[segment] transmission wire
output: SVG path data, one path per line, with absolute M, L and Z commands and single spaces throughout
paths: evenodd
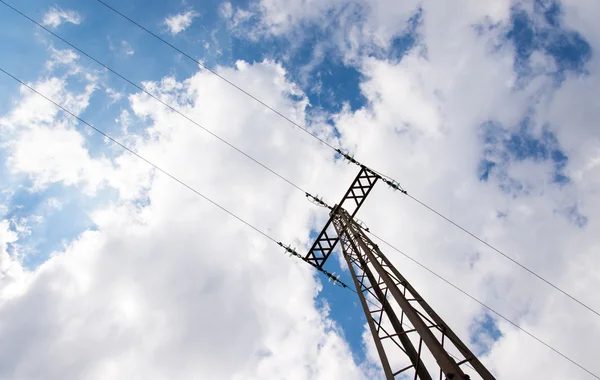
M 188 189 L 244 224 L 267 239 L 283 247 L 282 243 L 278 241 L 269 235 L 245 220 L 214 201 L 184 182 L 128 147 L 66 108 L 40 92 L 12 74 L 0 67 L 0 71 L 34 93 L 43 98 L 67 114 L 76 119 L 104 137 L 157 170 Z M 598 379 L 600 378 L 571 359 L 519 326 L 514 322 L 503 316 L 491 308 L 459 288 L 451 282 L 436 274 L 440 278 L 452 286 L 501 317 L 516 327 L 552 350 Z M 402 253 L 401 251 L 391 245 L 372 233 L 370 234 L 387 244 L 394 249 Z M 349 287 L 344 284 L 343 287 L 357 294 L 357 291 Z M 429 271 L 435 274 L 436 273 L 419 263 L 419 264 Z M 322 272 L 327 275 L 327 272 Z
M 379 305 L 374 302 L 370 299 L 366 297 L 364 297 L 365 301 L 376 307 L 381 307 L 381 305 Z M 449 354 L 448 355 L 452 357 L 458 362 L 460 361 L 460 358 L 453 354 L 449 351 L 445 351 Z M 401 326 L 408 328 L 408 329 L 412 329 L 415 327 L 410 325 L 403 321 Z M 464 365 L 473 370 L 475 370 L 475 368 L 470 365 L 469 362 L 465 362 Z M 358 292 L 354 289 L 353 289 L 349 287 L 347 288 L 349 289 L 358 296 Z
M 409 194 L 406 195 L 413 200 L 450 223 L 464 232 L 477 240 L 528 272 L 561 293 L 582 306 L 598 316 L 600 316 L 600 313 L 571 295 L 525 266 L 516 260 L 512 258 L 481 238 L 461 226 L 449 218 L 443 215 L 418 199 Z
M 200 124 L 183 113 L 179 110 L 164 101 L 144 88 L 137 84 L 118 72 L 81 49 L 54 32 L 7 3 L 3 0 L 0 0 L 0 2 L 30 21 L 50 34 L 77 51 L 136 88 L 154 99 L 192 123 L 220 141 L 268 171 L 302 192 L 306 193 L 307 192 L 294 183 L 278 173 L 228 141 Z
M 205 131 L 238 152 L 297 189 L 308 195 L 308 192 L 259 161 L 203 126 L 145 89 L 76 46 L 4 1 L 0 0 L 0 2 L 55 37 L 130 84 Z M 101 0 L 96 0 L 100 3 L 193 61 L 205 69 L 294 125 L 298 127 L 338 153 L 335 147 L 284 115 L 258 98 L 200 62 L 133 20 L 115 9 Z M 144 161 L 153 167 L 194 192 L 240 221 L 274 242 L 280 243 L 274 239 L 221 206 L 217 204 L 186 184 L 106 134 L 30 87 L 7 72 L 0 68 L 2 72 L 16 80 L 91 128 Z M 517 261 L 493 246 L 410 194 L 405 193 L 408 197 L 495 251 L 579 304 L 599 316 L 600 314 L 593 309 L 569 294 Z M 520 327 L 466 293 L 465 294 L 520 329 Z M 392 177 L 383 174 L 374 170 L 369 169 L 380 176 L 394 181 Z M 545 345 L 548 345 L 536 337 L 524 330 L 522 330 Z M 549 346 L 547 346 L 559 354 L 564 355 Z M 389 245 L 385 241 L 373 234 L 378 239 Z M 462 292 L 463 291 L 450 283 L 448 283 Z M 390 246 L 401 253 L 396 247 Z M 432 272 L 445 281 L 445 279 Z M 356 293 L 352 288 L 347 288 Z M 568 360 L 572 360 L 565 356 Z
M 599 380 L 600 377 L 576 362 L 572 359 L 528 331 L 518 325 L 518 324 L 478 299 L 469 293 L 437 273 L 420 262 L 377 235 L 363 228 L 363 230 L 370 234 L 374 237 L 413 262 L 449 285 L 479 304 L 516 328 L 553 351 L 554 352 L 578 367 Z
M 242 218 L 238 216 L 234 213 L 211 199 L 189 185 L 152 162 L 101 130 L 72 112 L 65 107 L 48 97 L 15 76 L 0 67 L 0 71 L 20 84 L 46 100 L 67 114 L 76 119 L 115 144 L 146 163 L 152 167 L 186 188 L 239 221 L 269 240 L 284 248 L 286 248 L 283 244 Z M 320 272 L 332 279 L 332 275 L 323 269 L 314 267 Z M 335 282 L 334 285 L 339 282 L 343 288 L 350 288 L 342 282 L 334 278 Z M 295 255 L 303 259 L 298 254 Z
M 112 142 L 133 155 L 142 160 L 154 168 L 195 193 L 222 210 L 270 240 L 276 243 L 278 241 L 235 214 L 212 200 L 160 167 L 142 156 L 122 143 L 112 137 L 75 114 L 66 108 L 35 89 L 26 83 L 0 67 L 0 71 L 2 72 L 33 92 L 40 96 L 64 112 L 81 122 Z
M 155 38 L 162 42 L 211 73 L 265 107 L 287 121 L 318 140 L 325 145 L 335 150 L 337 149 L 326 141 L 294 121 L 246 90 L 234 83 L 214 70 L 213 70 L 200 61 L 194 58 L 156 34 L 114 8 L 108 4 L 101 0 L 96 0 L 100 3 L 117 14 L 151 35 Z
M 191 56 L 140 24 L 108 4 L 102 0 L 95 0 L 117 14 L 151 35 L 192 61 L 238 90 L 295 126 L 299 128 L 333 150 L 337 153 L 341 152 L 341 148 L 336 148 L 325 140 L 294 121 L 246 90 L 210 68 L 197 59 Z M 560 292 L 561 293 L 590 311 L 600 317 L 600 313 L 594 309 L 559 287 L 511 257 L 504 253 L 470 231 L 454 222 L 423 202 L 405 192 L 402 192 L 411 199 L 434 213 L 477 240 L 481 242 L 512 262 Z M 392 178 L 369 168 L 368 169 L 381 176 L 394 181 Z M 283 178 L 286 182 L 290 182 L 287 179 Z

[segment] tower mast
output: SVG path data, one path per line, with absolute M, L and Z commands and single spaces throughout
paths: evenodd
M 354 217 L 377 181 L 382 176 L 361 165 L 361 170 L 340 202 L 331 210 L 329 219 L 304 259 L 312 265 L 321 269 L 339 241 L 343 256 L 348 266 L 378 354 L 383 371 L 387 379 L 405 378 L 407 374 L 416 379 L 429 380 L 433 379 L 466 380 L 471 378 L 467 372 L 486 380 L 496 379 L 470 350 L 419 294 L 369 237 L 362 226 L 357 223 Z

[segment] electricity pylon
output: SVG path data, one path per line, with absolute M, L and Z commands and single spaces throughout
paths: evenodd
M 342 253 L 352 277 L 385 375 L 387 379 L 409 378 L 428 380 L 436 378 L 449 380 L 470 379 L 472 374 L 486 380 L 496 379 L 461 340 L 433 310 L 367 235 L 368 229 L 358 223 L 354 217 L 377 181 L 382 180 L 398 190 L 404 191 L 396 184 L 361 165 L 361 170 L 340 202 L 331 208 L 330 217 L 309 251 L 304 260 L 321 270 L 337 243 L 341 242 Z

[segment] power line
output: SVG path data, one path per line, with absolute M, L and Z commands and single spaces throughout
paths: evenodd
M 152 167 L 186 188 L 231 216 L 272 242 L 285 249 L 293 255 L 303 259 L 299 254 L 290 252 L 290 249 L 269 235 L 229 210 L 222 206 L 192 187 L 144 157 L 88 122 L 53 100 L 35 89 L 26 83 L 0 67 L 0 71 L 22 85 L 60 109 L 67 114 L 76 119 L 115 144 L 136 157 L 145 162 Z M 324 274 L 329 278 L 334 280 L 334 285 L 339 282 L 341 287 L 350 288 L 326 271 L 315 267 L 319 271 Z
M 89 54 L 38 22 L 4 1 L 0 0 L 0 2 L 53 36 L 114 74 L 139 90 L 143 92 L 203 130 L 220 141 L 295 188 L 306 194 L 310 194 L 290 180 L 281 175 L 253 157 L 189 117 L 180 111 L 110 67 Z M 599 316 L 600 314 L 593 309 L 550 282 L 525 266 L 461 226 L 410 194 L 402 192 L 416 202 L 495 251 L 504 257 L 552 287 L 579 304 Z M 100 0 L 96 0 L 104 5 L 178 51 L 201 65 L 209 71 L 249 96 L 263 104 L 264 103 L 249 93 L 220 75 L 216 72 L 206 67 L 191 57 L 163 39 L 129 18 Z M 386 175 L 371 169 L 373 172 L 395 183 L 394 179 Z M 271 107 L 264 105 L 295 125 L 302 128 L 291 120 L 282 115 Z M 329 145 L 329 146 L 339 152 L 338 150 Z M 346 157 L 351 160 L 352 158 Z
M 337 149 L 326 141 L 286 116 L 257 97 L 215 71 L 211 69 L 203 63 L 183 51 L 148 29 L 101 0 L 96 0 L 101 4 L 130 22 L 178 52 L 187 58 L 213 74 L 230 85 L 262 105 L 274 113 L 318 140 L 325 145 L 335 150 Z
M 176 113 L 183 117 L 228 146 L 254 162 L 263 168 L 303 193 L 310 199 L 315 199 L 316 204 L 318 204 L 318 198 L 313 197 L 310 193 L 273 170 L 250 155 L 230 143 L 226 140 L 197 122 L 137 84 L 118 72 L 81 49 L 28 16 L 4 1 L 0 0 L 0 2 L 31 22 L 41 28 L 61 41 L 114 74 L 128 83 L 146 94 Z M 334 281 L 335 286 L 338 282 L 342 287 L 350 289 L 345 283 L 341 281 L 331 273 L 322 268 L 314 267 L 319 271 L 326 275 L 329 279 Z M 282 247 L 291 255 L 295 256 L 306 262 L 305 258 L 289 247 L 277 242 Z M 115 141 L 117 144 L 122 145 Z M 107 136 L 111 140 L 113 139 Z
M 46 31 L 63 42 L 127 82 L 202 129 L 230 147 L 302 192 L 308 193 L 288 179 L 279 174 L 227 141 L 201 125 L 178 110 L 106 65 L 71 43 L 5 2 L 0 0 L 0 2 Z M 2 71 L 64 111 L 128 151 L 197 194 L 272 241 L 282 246 L 282 244 L 221 206 L 217 204 L 186 184 L 109 136 L 30 87 L 2 69 Z M 520 263 L 442 214 L 438 212 L 415 197 L 404 192 L 410 198 L 487 246 L 565 295 L 599 316 L 599 313 Z M 575 362 L 508 319 L 435 273 L 425 267 L 423 267 L 477 302 L 546 346 L 589 373 L 593 374 Z M 339 149 L 337 149 L 280 113 L 274 109 L 220 75 L 196 61 L 202 66 L 212 73 L 225 81 L 287 120 L 305 131 L 339 153 Z M 115 10 L 116 12 L 191 59 L 192 58 L 164 40 L 127 17 Z M 380 176 L 395 182 L 392 178 L 376 171 Z M 100 0 L 96 0 L 109 8 L 114 9 Z M 377 238 L 389 245 L 390 244 L 373 234 Z M 324 271 L 327 276 L 331 278 L 331 274 Z M 344 287 L 356 292 L 342 283 Z M 394 249 L 404 254 L 396 248 L 391 246 Z
M 40 92 L 15 76 L 0 67 L 0 71 L 20 84 L 60 109 L 67 114 L 76 119 L 123 149 L 183 186 L 196 194 L 253 230 L 277 245 L 286 249 L 286 251 L 295 256 L 302 258 L 296 251 L 286 246 L 258 228 L 201 193 L 192 187 L 128 147 L 72 112 L 66 108 Z M 587 372 L 598 379 L 600 378 L 576 362 L 552 347 L 507 318 L 503 316 L 482 302 L 478 300 L 452 283 L 410 257 L 372 233 L 371 234 L 375 237 L 399 252 L 406 256 L 450 285 L 477 302 L 544 345 Z M 334 284 L 338 282 L 345 288 L 356 293 L 356 291 L 352 289 L 328 272 L 319 268 L 315 268 L 324 274 L 330 279 L 334 279 Z
M 228 141 L 200 124 L 169 104 L 162 100 L 160 98 L 113 69 L 62 37 L 4 1 L 5 0 L 0 0 L 0 2 L 53 36 L 77 51 L 136 88 L 162 104 L 172 111 L 178 114 L 220 141 L 244 156 L 297 189 L 305 193 L 307 192 L 294 183 L 273 170 L 247 153 L 243 151 Z
M 0 2 L 63 42 L 146 94 L 189 121 L 249 159 L 302 192 L 308 195 L 308 192 L 259 161 L 211 131 L 145 89 L 76 46 L 4 1 L 0 0 Z M 308 130 L 265 103 L 253 95 L 192 57 L 141 25 L 110 6 L 101 0 L 96 0 L 111 10 L 134 24 L 196 63 L 275 113 L 320 141 L 340 154 L 340 151 Z M 598 312 L 525 266 L 474 234 L 410 194 L 403 192 L 408 197 L 495 251 L 504 257 L 528 272 L 595 314 L 600 316 Z M 136 155 L 138 155 L 110 137 L 106 135 L 104 136 Z M 393 178 L 370 169 L 380 176 L 394 182 Z M 157 167 L 155 168 L 179 182 L 179 180 Z M 138 157 L 154 166 L 142 157 Z M 186 184 L 181 182 L 181 184 L 189 188 Z M 89 124 L 78 118 L 81 121 L 87 125 Z M 197 193 L 194 189 L 190 189 Z
M 180 49 L 137 22 L 119 11 L 102 0 L 95 0 L 107 8 L 181 54 L 185 57 L 197 64 L 260 104 L 290 123 L 316 139 L 320 142 L 333 150 L 355 164 L 360 165 L 358 161 L 354 159 L 347 154 L 343 153 L 341 148 L 336 148 L 326 141 L 286 116 L 254 95 L 207 66 L 187 53 Z M 405 191 L 400 188 L 397 181 L 390 177 L 374 170 L 370 169 L 382 177 L 390 181 L 392 186 L 399 190 L 404 194 L 409 196 L 409 198 L 438 215 L 472 237 L 481 242 L 504 257 L 560 292 L 561 293 L 590 311 L 600 317 L 600 313 L 575 297 L 519 262 L 512 258 L 481 238 L 454 222 L 450 219 L 418 199 L 410 195 Z M 283 179 L 287 182 L 290 181 Z
M 409 194 L 406 195 L 413 200 L 450 223 L 456 227 L 477 240 L 509 260 L 540 280 L 544 282 L 553 288 L 598 316 L 600 316 L 598 312 L 552 283 L 528 268 L 524 265 L 509 256 L 476 235 L 467 230 L 455 222 L 424 203 L 415 197 Z
M 271 169 L 262 163 L 195 121 L 167 103 L 84 51 L 63 38 L 4 1 L 0 0 L 0 2 L 71 47 L 154 99 L 238 152 L 297 189 L 308 195 L 310 194 L 294 183 Z M 107 138 L 149 164 L 226 212 L 279 245 L 283 245 L 221 206 L 217 204 L 178 179 L 139 155 L 111 137 L 105 134 L 43 95 L 36 91 L 2 69 L 3 72 L 54 104 Z M 410 194 L 403 192 L 407 196 L 429 210 L 495 251 L 560 292 L 599 316 L 599 313 L 520 263 L 442 214 Z M 100 0 L 96 0 L 144 30 L 190 59 L 196 62 L 207 70 L 258 102 L 336 151 L 341 154 L 339 149 L 335 148 L 309 131 L 266 104 L 254 96 L 219 74 L 205 66 L 201 63 L 155 34 Z M 431 272 L 487 308 L 499 316 L 520 329 L 516 324 L 474 298 L 440 276 Z M 579 365 L 533 335 L 524 330 L 523 331 L 575 364 Z M 393 178 L 372 170 L 382 177 L 394 182 Z M 325 271 L 326 275 L 331 278 L 331 274 Z M 351 157 L 345 157 L 356 163 Z M 392 248 L 402 253 L 396 248 L 392 246 Z
M 576 362 L 572 359 L 531 333 L 497 311 L 448 280 L 409 255 L 397 248 L 395 246 L 366 229 L 362 228 L 368 233 L 394 250 L 398 252 L 413 262 L 449 285 L 485 308 L 513 326 L 545 346 L 554 352 L 594 377 L 600 380 L 600 377 Z
M 365 297 L 366 302 L 368 302 L 372 305 L 377 307 L 381 306 L 374 302 L 369 298 Z M 401 322 L 402 326 L 408 328 L 410 331 L 414 327 L 404 322 Z M 448 352 L 449 355 L 454 358 L 457 362 L 461 360 L 455 355 L 450 352 Z M 465 362 L 464 365 L 473 370 L 476 370 L 467 362 Z M 349 287 L 348 289 L 349 289 L 358 296 L 358 292 L 355 290 Z

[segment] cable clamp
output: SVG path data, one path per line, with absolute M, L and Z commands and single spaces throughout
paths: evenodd
M 402 188 L 398 182 L 392 179 L 381 177 L 381 180 L 385 183 L 391 188 L 398 191 L 402 192 L 403 194 L 407 194 L 407 191 Z
M 333 208 L 323 201 L 322 196 L 320 199 L 318 196 L 314 196 L 309 193 L 305 193 L 307 198 L 308 198 L 311 203 L 327 208 L 331 210 L 333 209 Z
M 336 149 L 337 154 L 338 153 L 348 161 L 350 162 L 348 163 L 353 163 L 360 166 L 361 165 L 358 161 L 354 159 L 354 155 L 350 155 L 347 151 L 343 151 L 340 149 Z
M 287 246 L 280 242 L 277 242 L 277 244 L 284 248 L 287 253 L 288 253 L 290 257 L 295 256 L 301 258 L 303 258 L 296 252 L 295 248 L 293 248 L 289 245 L 287 245 Z
M 320 271 L 328 277 L 328 282 L 332 282 L 333 280 L 333 285 L 337 285 L 346 288 L 348 287 L 345 283 L 339 280 L 340 276 L 341 275 L 336 275 L 336 273 L 335 272 L 331 273 L 321 268 L 321 269 L 318 270 Z
M 333 285 L 337 285 L 345 288 L 349 287 L 346 284 L 339 280 L 340 275 L 335 276 L 335 273 L 331 273 L 321 268 L 316 267 L 316 269 L 324 274 L 329 278 L 329 282 L 333 281 Z M 297 253 L 295 249 L 288 245 L 285 245 L 281 242 L 277 242 L 278 245 L 285 249 L 289 256 L 295 256 L 301 259 L 306 262 L 309 262 L 305 258 Z
M 333 281 L 333 285 L 336 286 L 339 281 L 340 275 L 336 275 L 336 274 L 334 271 L 329 278 L 329 282 Z
M 354 218 L 355 223 L 362 229 L 366 231 L 366 232 L 370 232 L 369 228 L 368 227 L 365 222 L 357 218 Z

